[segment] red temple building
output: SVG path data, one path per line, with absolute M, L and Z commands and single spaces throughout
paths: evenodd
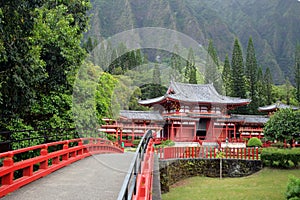
M 242 115 L 228 114 L 228 110 L 233 110 L 240 106 L 244 106 L 250 103 L 249 99 L 236 98 L 220 95 L 216 90 L 212 84 L 191 84 L 172 82 L 171 83 L 165 95 L 160 97 L 139 101 L 140 105 L 146 106 L 152 108 L 152 111 L 135 111 L 121 110 L 118 120 L 106 119 L 106 124 L 101 127 L 101 131 L 114 135 L 119 143 L 123 143 L 126 146 L 132 146 L 135 139 L 141 138 L 146 130 L 150 129 L 154 131 L 158 140 L 164 140 L 168 139 L 177 142 L 193 142 L 216 144 L 221 145 L 225 143 L 245 143 L 249 138 L 253 137 L 264 138 L 263 129 L 264 125 L 269 119 L 269 115 Z M 297 108 L 277 103 L 276 104 L 259 108 L 259 111 L 264 112 L 272 113 L 281 108 L 289 108 L 295 109 Z
M 139 102 L 142 105 L 151 107 L 155 110 L 160 112 L 164 119 L 165 123 L 162 132 L 161 137 L 180 142 L 185 141 L 195 141 L 218 142 L 225 141 L 226 138 L 236 140 L 238 135 L 238 127 L 236 123 L 232 123 L 227 120 L 232 118 L 226 112 L 237 107 L 246 105 L 250 103 L 250 99 L 235 98 L 221 95 L 217 92 L 212 84 L 191 84 L 172 82 L 164 96 L 158 97 L 153 99 L 143 100 Z
M 219 129 L 224 132 L 228 132 L 227 137 L 229 141 L 234 141 L 232 142 L 240 141 L 244 141 L 250 138 L 255 137 L 262 138 L 264 137 L 263 130 L 264 124 L 268 121 L 269 117 L 264 115 L 230 115 L 230 117 L 228 118 L 218 119 L 216 123 L 215 124 L 215 129 Z M 224 141 L 224 137 L 222 137 L 218 138 L 222 141 Z M 223 132 L 222 136 L 226 135 Z
M 261 107 L 260 107 L 257 109 L 261 112 L 265 112 L 269 114 L 267 115 L 271 115 L 275 112 L 280 109 L 287 109 L 298 110 L 299 108 L 294 106 L 288 105 L 285 104 L 279 101 L 274 104 Z
M 125 146 L 132 146 L 135 139 L 140 139 L 146 131 L 150 129 L 157 133 L 158 137 L 160 137 L 160 132 L 162 129 L 164 122 L 162 115 L 158 112 L 152 111 L 140 111 L 122 110 L 120 112 L 118 120 L 104 119 L 106 122 L 106 124 L 101 126 L 100 131 L 113 135 L 119 143 Z

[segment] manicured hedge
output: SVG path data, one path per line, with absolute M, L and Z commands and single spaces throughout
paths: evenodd
M 287 168 L 291 166 L 291 162 L 295 167 L 299 165 L 300 159 L 300 148 L 286 149 L 270 148 L 266 148 L 262 150 L 261 155 L 261 161 L 262 159 L 264 165 L 267 166 L 274 167 Z

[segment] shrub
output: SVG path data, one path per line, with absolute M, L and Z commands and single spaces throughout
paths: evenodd
M 285 195 L 286 197 L 286 199 L 291 200 L 299 200 L 300 198 L 300 179 L 293 177 L 292 176 L 289 180 L 286 191 Z
M 174 146 L 175 144 L 175 142 L 171 140 L 165 140 L 167 141 L 163 141 L 162 144 L 166 146 Z
M 272 144 L 271 143 L 271 147 L 282 148 L 284 148 L 284 143 L 282 142 L 277 142 Z
M 256 137 L 251 137 L 253 138 L 250 138 L 247 144 L 248 147 L 261 147 L 262 145 L 262 143 L 260 139 Z
M 300 148 L 286 149 L 270 148 L 266 148 L 262 150 L 261 157 L 262 162 L 263 160 L 264 165 L 272 167 L 286 168 L 290 167 L 290 161 L 296 167 L 300 161 Z
M 164 140 L 166 141 L 162 141 L 160 145 L 156 146 L 157 147 L 159 148 L 162 147 L 174 146 L 175 144 L 175 142 L 171 140 Z
M 111 134 L 106 134 L 106 139 L 107 139 L 113 142 L 116 142 L 116 137 Z
M 133 142 L 133 146 L 136 146 L 136 148 L 139 144 L 141 140 L 142 139 L 135 139 Z

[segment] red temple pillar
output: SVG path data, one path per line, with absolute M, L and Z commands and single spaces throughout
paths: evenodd
M 229 137 L 228 130 L 228 123 L 224 123 L 226 124 L 225 132 L 226 136 L 225 140 L 226 139 L 230 138 Z
M 171 127 L 171 131 L 170 140 L 174 141 L 174 123 L 172 119 Z
M 134 134 L 134 128 L 132 128 L 131 137 L 131 141 L 132 145 L 135 138 L 133 137 L 135 137 Z
M 123 132 L 121 128 L 120 131 L 120 142 L 122 142 Z
M 212 137 L 214 141 L 218 139 L 215 137 L 214 124 L 214 120 L 212 119 L 211 118 L 210 125 L 212 132 Z
M 236 141 L 236 124 L 234 122 L 234 141 Z
M 167 134 L 167 139 L 170 140 L 171 129 L 170 128 L 170 124 L 168 122 L 167 129 L 168 133 Z
M 131 135 L 131 141 L 133 145 L 133 142 L 135 138 L 133 137 L 135 137 L 134 133 L 135 129 L 135 125 L 133 121 L 132 122 L 132 128 L 131 126 L 132 130 Z
M 117 144 L 119 140 L 118 139 L 118 128 L 116 128 L 116 142 Z
M 196 135 L 196 133 L 197 129 L 196 131 L 197 126 L 196 128 L 196 122 L 194 122 L 194 140 L 197 140 Z

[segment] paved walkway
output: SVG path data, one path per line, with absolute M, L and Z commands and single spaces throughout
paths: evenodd
M 116 200 L 132 160 L 134 153 L 125 153 L 123 154 L 105 154 L 95 155 L 76 162 L 32 183 L 29 184 L 10 194 L 9 194 L 1 199 L 6 200 L 60 200 L 88 200 L 92 199 L 99 200 Z

